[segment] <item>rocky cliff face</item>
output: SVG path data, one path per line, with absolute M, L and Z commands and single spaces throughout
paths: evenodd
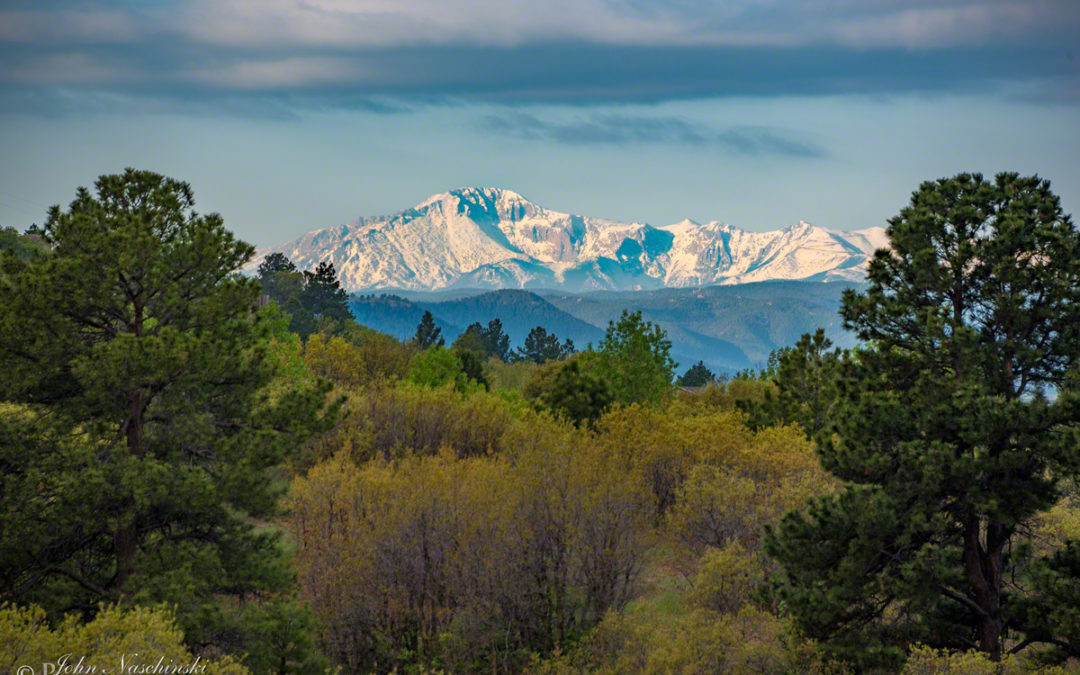
M 344 285 L 351 291 L 388 288 L 420 290 L 454 287 L 497 288 L 561 288 L 569 291 L 646 289 L 739 283 L 775 279 L 862 280 L 869 257 L 887 242 L 883 227 L 841 233 L 803 223 L 773 232 L 753 233 L 717 221 L 701 224 L 687 220 L 660 228 L 640 223 L 624 223 L 552 211 L 531 202 L 511 191 L 494 188 L 464 188 L 437 195 L 390 217 L 370 218 L 306 234 L 292 242 L 259 251 L 253 269 L 267 252 L 281 251 L 302 269 L 312 268 L 324 259 L 333 262 Z

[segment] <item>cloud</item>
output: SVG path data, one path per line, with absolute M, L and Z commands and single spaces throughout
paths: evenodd
M 69 9 L 58 11 L 26 10 L 0 11 L 0 42 L 23 44 L 57 44 L 70 43 L 85 44 L 135 41 L 139 38 L 145 27 L 131 13 L 102 8 L 98 9 Z
M 222 67 L 207 67 L 187 72 L 185 78 L 196 83 L 238 90 L 258 90 L 300 87 L 315 87 L 328 84 L 347 84 L 361 80 L 365 74 L 362 66 L 351 59 L 328 57 L 290 57 L 292 58 L 257 60 L 227 63 Z
M 34 58 L 11 58 L 0 70 L 0 82 L 4 82 L 25 85 L 60 85 L 74 82 L 86 85 L 104 85 L 137 81 L 141 76 L 140 72 L 131 66 L 111 59 L 84 52 L 47 53 Z
M 685 21 L 675 16 L 644 16 L 604 0 L 460 0 L 454 3 L 443 0 L 370 0 L 360 3 L 343 0 L 192 0 L 185 5 L 175 26 L 187 38 L 208 44 L 253 47 L 282 46 L 359 49 L 413 46 L 460 45 L 510 47 L 539 42 L 581 40 L 605 44 L 668 44 L 689 38 Z
M 529 44 L 582 41 L 594 44 L 672 46 L 763 46 L 784 47 L 822 45 L 889 47 L 932 47 L 988 44 L 1001 39 L 1036 42 L 1052 34 L 1065 41 L 1080 25 L 1080 11 L 1071 3 L 1060 0 L 945 0 L 917 2 L 890 0 L 857 3 L 845 0 L 731 0 L 721 3 L 692 0 L 462 0 L 367 0 L 361 4 L 350 0 L 190 0 L 182 5 L 174 28 L 193 41 L 232 46 L 311 46 L 353 49 L 443 45 L 515 47 Z
M 581 116 L 570 120 L 550 121 L 530 113 L 515 111 L 507 113 L 489 115 L 480 120 L 481 129 L 526 140 L 551 141 L 571 145 L 649 143 L 705 145 L 717 147 L 730 154 L 754 156 L 765 155 L 781 155 L 790 157 L 817 158 L 828 156 L 824 149 L 810 142 L 794 139 L 784 131 L 762 127 L 737 127 L 719 131 L 675 117 L 616 114 L 597 114 Z
M 432 102 L 571 103 L 653 102 L 682 98 L 903 93 L 986 89 L 1026 82 L 1076 82 L 1074 35 L 1080 30 L 1080 3 L 1057 0 L 911 0 L 734 0 L 722 3 L 703 0 L 369 0 L 180 0 L 156 3 L 61 0 L 47 4 L 10 0 L 0 15 L 0 84 L 8 89 L 60 87 L 159 101 L 224 103 L 250 97 L 274 97 L 283 108 L 339 106 L 394 110 Z M 611 124 L 565 131 L 587 137 L 611 132 Z M 641 129 L 632 133 L 680 135 L 682 130 Z
M 481 122 L 481 127 L 486 130 L 529 140 L 551 140 L 568 144 L 619 144 L 631 142 L 702 143 L 706 141 L 706 136 L 699 128 L 683 120 L 672 117 L 652 117 L 617 114 L 593 115 L 569 121 L 557 122 L 545 121 L 530 113 L 514 112 L 512 113 L 487 115 Z
M 1057 12 L 1050 2 L 1035 2 L 926 7 L 899 10 L 882 14 L 835 20 L 828 25 L 827 32 L 840 44 L 866 48 L 884 45 L 893 45 L 911 48 L 928 48 L 980 44 L 993 40 L 1003 40 L 1033 34 L 1044 28 L 1056 28 L 1052 22 L 1057 18 L 1065 18 L 1075 25 L 1076 17 Z

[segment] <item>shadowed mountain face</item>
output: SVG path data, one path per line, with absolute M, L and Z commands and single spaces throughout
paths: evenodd
M 510 191 L 493 188 L 463 188 L 438 195 L 390 217 L 360 219 L 352 223 L 310 233 L 286 244 L 260 251 L 252 268 L 269 252 L 282 252 L 302 269 L 314 268 L 319 262 L 332 261 L 345 287 L 353 292 L 374 289 L 429 290 L 452 288 L 503 289 L 557 289 L 569 292 L 604 290 L 638 290 L 742 283 L 778 279 L 828 281 L 862 281 L 869 256 L 887 243 L 882 227 L 841 233 L 803 223 L 781 230 L 757 234 L 715 221 L 703 224 L 687 221 L 660 227 L 639 223 L 623 223 L 547 210 Z
M 520 346 L 528 332 L 538 324 L 563 339 L 570 337 L 578 348 L 600 341 L 609 321 L 616 320 L 623 310 L 642 310 L 644 318 L 663 326 L 672 342 L 672 357 L 679 362 L 679 373 L 700 359 L 716 372 L 730 372 L 763 365 L 772 350 L 794 344 L 802 334 L 824 327 L 828 336 L 841 346 L 852 346 L 855 338 L 842 330 L 837 312 L 843 290 L 858 287 L 848 283 L 763 282 L 732 286 L 628 292 L 598 292 L 575 295 L 559 291 L 529 292 L 520 290 L 412 292 L 404 291 L 399 295 L 368 295 L 351 298 L 350 307 L 360 323 L 401 338 L 411 338 L 424 311 L 431 311 L 449 343 L 471 323 L 500 318 L 513 346 Z

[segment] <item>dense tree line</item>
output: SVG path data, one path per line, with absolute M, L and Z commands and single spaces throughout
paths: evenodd
M 0 383 L 4 412 L 0 417 L 0 446 L 3 482 L 0 584 L 5 600 L 39 605 L 54 619 L 69 611 L 92 617 L 102 602 L 173 603 L 189 644 L 219 644 L 232 651 L 261 649 L 257 614 L 296 611 L 286 602 L 293 592 L 293 575 L 280 555 L 278 533 L 254 527 L 250 519 L 275 516 L 282 484 L 272 478 L 274 470 L 303 439 L 332 422 L 325 385 L 281 381 L 269 344 L 279 326 L 257 307 L 259 284 L 237 273 L 254 249 L 232 237 L 217 214 L 198 215 L 189 186 L 150 172 L 131 171 L 98 179 L 94 192 L 81 188 L 68 209 L 52 208 L 43 231 L 49 252 L 25 259 L 5 254 L 0 271 L 0 345 L 5 371 Z
M 320 262 L 313 271 L 307 270 L 301 271 L 283 254 L 275 252 L 267 255 L 258 267 L 258 278 L 263 292 L 290 315 L 289 330 L 305 338 L 318 330 L 332 333 L 347 327 L 353 320 L 347 304 L 347 295 L 341 287 L 333 263 L 328 261 Z
M 278 253 L 263 259 L 254 280 L 238 274 L 253 249 L 231 237 L 218 215 L 199 215 L 187 184 L 130 169 L 79 192 L 68 210 L 54 208 L 38 237 L 0 236 L 0 467 L 0 669 L 47 661 L 62 646 L 103 660 L 137 649 L 179 660 L 201 657 L 211 673 L 442 672 L 629 673 L 1078 672 L 1080 506 L 1076 480 L 1080 451 L 1080 237 L 1044 181 L 1005 174 L 990 180 L 968 174 L 923 185 L 888 229 L 892 248 L 875 256 L 866 292 L 845 295 L 842 318 L 865 342 L 851 352 L 833 348 L 821 331 L 775 353 L 764 371 L 721 380 L 699 361 L 678 378 L 664 329 L 631 311 L 611 322 L 601 343 L 580 351 L 537 326 L 515 351 L 498 318 L 471 325 L 449 344 L 429 311 L 406 342 L 354 323 L 332 264 L 304 272 Z

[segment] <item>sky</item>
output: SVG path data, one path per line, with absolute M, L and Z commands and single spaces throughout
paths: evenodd
M 217 211 L 238 236 L 261 247 L 278 244 L 312 230 L 407 208 L 436 193 L 468 185 L 507 187 L 552 210 L 663 226 L 684 219 L 724 221 L 757 232 L 806 221 L 840 231 L 883 225 L 904 206 L 920 182 L 958 173 L 1013 171 L 1048 178 L 1069 214 L 1080 215 L 1080 4 L 1075 0 L 725 0 L 49 0 L 0 0 L 0 225 L 21 229 L 44 220 L 49 205 L 70 203 L 77 187 L 132 166 L 190 182 L 200 212 Z

